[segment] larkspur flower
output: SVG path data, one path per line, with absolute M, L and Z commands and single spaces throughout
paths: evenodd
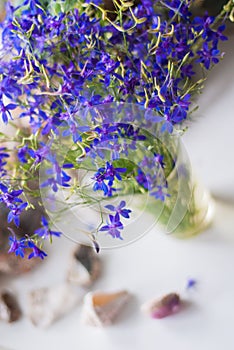
M 139 184 L 139 185 L 144 187 L 145 189 L 149 189 L 150 187 L 150 183 L 149 185 L 148 180 L 145 173 L 140 169 L 137 170 L 136 180 Z
M 48 177 L 41 185 L 42 188 L 50 186 L 54 192 L 58 192 L 59 186 L 66 187 L 70 187 L 69 183 L 71 179 L 71 177 L 61 168 L 54 155 L 51 155 L 47 158 L 50 162 L 52 167 L 48 169 L 47 170 L 47 175 L 52 177 Z
M 13 205 L 9 207 L 10 209 L 7 220 L 8 220 L 8 224 L 9 223 L 13 221 L 16 226 L 19 227 L 20 223 L 20 216 L 21 214 L 25 209 L 28 205 L 28 203 L 26 202 L 19 205 Z
M 60 237 L 62 233 L 57 231 L 53 231 L 49 228 L 49 224 L 47 219 L 43 216 L 42 217 L 42 221 L 41 219 L 42 227 L 36 230 L 35 233 L 36 234 L 41 237 L 44 238 L 52 238 L 52 236 Z
M 197 59 L 197 62 L 201 62 L 207 70 L 208 68 L 209 70 L 211 63 L 213 63 L 217 64 L 219 62 L 219 58 L 218 57 L 220 53 L 220 51 L 213 47 L 211 49 L 206 41 L 203 45 L 203 49 L 198 51 L 198 53 L 200 56 L 201 57 Z
M 31 149 L 30 149 L 28 145 L 26 145 L 24 146 L 19 148 L 17 154 L 18 152 L 18 157 L 21 163 L 25 163 L 25 165 L 28 161 L 28 156 L 34 158 L 35 158 L 35 152 Z
M 33 157 L 35 160 L 35 165 L 37 165 L 39 164 L 47 158 L 50 153 L 50 144 L 45 144 L 43 141 L 42 143 L 41 141 L 40 146 L 37 150 L 33 151 Z
M 164 159 L 164 156 L 160 154 L 156 153 L 151 157 L 147 156 L 144 156 L 143 160 L 140 163 L 139 161 L 139 166 L 141 167 L 150 169 L 157 168 L 157 164 L 158 165 L 162 168 L 166 167 L 165 166 L 163 159 Z
M 111 215 L 109 215 L 109 223 L 107 220 L 107 225 L 102 226 L 100 229 L 100 231 L 105 231 L 114 238 L 118 238 L 122 240 L 123 239 L 121 236 L 120 230 L 124 229 L 123 228 L 123 224 L 121 223 L 119 214 L 117 213 L 115 216 Z
M 112 139 L 117 137 L 118 136 L 114 133 L 118 130 L 117 125 L 105 124 L 101 125 L 103 126 L 98 126 L 95 128 L 95 132 L 98 134 L 98 138 L 97 142 L 102 142 L 108 140 L 112 140 Z
M 156 153 L 154 155 L 154 159 L 156 163 L 160 164 L 160 165 L 163 169 L 165 166 L 164 159 L 164 155 Z
M 5 105 L 2 103 L 0 103 L 0 112 L 2 119 L 5 124 L 7 124 L 9 119 L 13 119 L 10 111 L 16 109 L 17 106 L 16 105 L 11 103 L 7 105 Z
M 118 131 L 120 136 L 125 138 L 130 138 L 133 140 L 142 141 L 146 140 L 146 136 L 140 134 L 141 132 L 140 128 L 137 128 L 130 124 L 124 123 L 119 123 L 117 124 L 118 128 Z
M 94 191 L 102 190 L 104 193 L 104 195 L 107 195 L 108 193 L 108 187 L 105 182 L 106 179 L 105 174 L 105 168 L 100 168 L 95 174 L 93 179 L 95 179 L 95 182 L 93 188 Z
M 132 211 L 130 209 L 126 209 L 125 206 L 126 206 L 126 202 L 125 201 L 121 201 L 119 205 L 116 207 L 112 205 L 107 205 L 104 207 L 112 211 L 113 211 L 122 216 L 125 218 L 130 218 L 130 215 L 129 215 Z
M 3 202 L 7 207 L 11 207 L 13 204 L 18 203 L 22 203 L 22 199 L 19 198 L 19 197 L 23 192 L 23 190 L 17 190 L 9 191 L 9 189 L 7 186 L 0 182 L 0 190 L 2 193 L 0 196 L 0 202 Z
M 15 253 L 16 256 L 21 256 L 19 257 L 24 258 L 25 254 L 25 249 L 27 248 L 26 239 L 24 238 L 19 239 L 19 240 L 14 236 L 10 236 L 9 239 L 10 247 L 8 251 L 10 253 Z
M 30 255 L 29 253 L 28 259 L 35 258 L 39 257 L 40 258 L 43 260 L 47 255 L 44 251 L 39 248 L 32 240 L 29 240 L 28 243 L 28 248 L 32 249 L 32 251 Z
M 106 178 L 109 182 L 109 185 L 112 185 L 115 179 L 115 178 L 121 181 L 122 179 L 121 174 L 126 172 L 127 169 L 126 168 L 114 167 L 110 162 L 106 162 L 106 166 L 105 170 Z
M 110 162 L 106 162 L 106 163 L 105 167 L 99 168 L 92 178 L 95 182 L 93 186 L 93 190 L 96 191 L 101 190 L 103 191 L 105 196 L 110 196 L 112 195 L 112 191 L 115 190 L 112 186 L 115 180 L 116 179 L 120 181 L 122 180 L 122 178 L 120 174 L 126 172 L 126 168 L 122 168 L 114 167 Z
M 36 15 L 43 14 L 43 11 L 41 7 L 41 3 L 37 0 L 25 0 L 22 4 L 23 7 L 28 7 L 28 9 L 26 9 L 25 8 L 24 13 L 32 15 Z
M 171 195 L 167 193 L 167 189 L 164 185 L 164 187 L 160 185 L 158 186 L 157 186 L 156 190 L 154 190 L 149 194 L 152 196 L 162 201 L 166 201 L 164 200 Z

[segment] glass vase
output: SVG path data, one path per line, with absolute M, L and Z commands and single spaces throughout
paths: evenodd
M 205 230 L 211 225 L 214 213 L 215 206 L 214 201 L 209 192 L 195 174 L 184 146 L 179 132 L 176 136 L 174 134 L 174 139 L 170 138 L 170 149 L 171 155 L 174 161 L 174 166 L 172 170 L 166 178 L 168 186 L 168 190 L 169 196 L 165 199 L 164 203 L 156 203 L 150 200 L 147 209 L 153 214 L 157 216 L 157 222 L 160 229 L 164 232 L 172 235 L 178 238 L 187 238 L 197 234 Z
M 150 231 L 158 225 L 162 231 L 177 237 L 186 238 L 204 230 L 211 223 L 214 206 L 213 202 L 209 194 L 199 182 L 194 175 L 188 155 L 182 141 L 182 133 L 174 128 L 165 118 L 157 115 L 154 111 L 145 109 L 143 106 L 119 103 L 90 108 L 86 111 L 81 110 L 77 116 L 77 123 L 83 127 L 87 124 L 92 126 L 93 130 L 109 128 L 115 132 L 116 128 L 131 130 L 131 134 L 118 131 L 118 135 L 105 137 L 103 141 L 95 144 L 95 148 L 88 146 L 93 158 L 86 157 L 86 152 L 79 143 L 74 147 L 70 135 L 65 136 L 66 125 L 60 125 L 60 131 L 54 137 L 52 145 L 50 158 L 54 159 L 55 154 L 61 168 L 73 158 L 77 163 L 77 167 L 69 172 L 72 182 L 73 191 L 69 194 L 69 188 L 61 188 L 53 194 L 45 187 L 41 188 L 41 195 L 45 209 L 49 214 L 52 221 L 62 233 L 69 230 L 68 237 L 74 241 L 87 243 L 91 240 L 98 241 L 101 248 L 113 248 L 131 243 Z M 131 220 L 125 222 L 123 236 L 118 240 L 98 229 L 104 224 L 109 214 L 106 204 L 116 207 L 123 201 L 131 211 Z M 106 160 L 113 162 L 115 167 L 125 169 L 125 173 L 121 174 L 122 178 L 115 185 L 115 190 L 111 196 L 103 195 L 103 190 L 94 191 L 94 175 L 97 168 L 103 169 Z M 43 184 L 48 182 L 51 164 L 49 163 L 40 169 L 40 182 Z M 91 144 L 94 136 L 90 131 L 85 137 Z M 114 152 L 119 152 L 118 157 L 113 158 Z

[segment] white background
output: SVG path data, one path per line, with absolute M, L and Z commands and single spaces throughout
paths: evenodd
M 77 307 L 74 311 L 47 330 L 36 329 L 25 316 L 22 321 L 11 325 L 0 323 L 0 346 L 15 350 L 63 349 L 102 350 L 132 349 L 139 350 L 234 350 L 234 344 L 234 183 L 234 55 L 234 38 L 223 45 L 226 55 L 222 63 L 213 70 L 208 79 L 204 92 L 199 98 L 200 110 L 184 139 L 191 161 L 205 184 L 217 198 L 217 210 L 212 228 L 194 238 L 182 241 L 160 234 L 154 230 L 135 243 L 127 247 L 102 253 L 103 275 L 95 285 L 94 289 L 112 290 L 126 288 L 136 296 L 119 318 L 117 324 L 107 329 L 97 329 L 82 325 L 80 317 L 82 307 Z M 11 289 L 18 294 L 25 314 L 27 314 L 27 292 L 37 287 L 56 285 L 63 282 L 66 274 L 68 257 L 73 246 L 71 242 L 64 238 L 55 242 L 47 260 L 41 267 L 27 276 L 18 278 L 11 282 Z M 141 314 L 139 310 L 141 303 L 155 296 L 159 296 L 172 291 L 181 292 L 183 297 L 189 301 L 186 310 L 172 317 L 161 320 L 153 320 Z M 197 289 L 186 294 L 184 289 L 188 276 L 198 280 Z

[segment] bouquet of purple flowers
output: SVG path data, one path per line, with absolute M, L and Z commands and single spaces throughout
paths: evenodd
M 227 39 L 223 33 L 225 27 L 224 22 L 229 15 L 233 17 L 233 1 L 229 1 L 218 17 L 214 18 L 206 14 L 202 17 L 194 17 L 190 11 L 193 1 L 167 0 L 143 0 L 139 2 L 120 0 L 113 0 L 112 10 L 107 10 L 100 0 L 54 1 L 25 0 L 18 7 L 7 4 L 5 20 L 1 25 L 0 71 L 0 124 L 14 127 L 15 131 L 12 136 L 0 131 L 0 203 L 7 211 L 10 232 L 10 251 L 24 257 L 25 251 L 29 252 L 29 257 L 45 258 L 46 254 L 43 250 L 44 241 L 62 233 L 52 230 L 48 219 L 50 210 L 58 216 L 64 208 L 64 202 L 70 210 L 75 204 L 84 207 L 95 206 L 98 219 L 96 227 L 90 226 L 86 233 L 98 251 L 98 237 L 105 232 L 109 237 L 121 240 L 126 220 L 131 220 L 133 212 L 123 197 L 129 193 L 129 185 L 133 194 L 147 193 L 156 201 L 164 203 L 174 196 L 168 182 L 175 167 L 178 145 L 170 147 L 170 139 L 176 131 L 184 129 L 192 113 L 196 109 L 195 98 L 202 88 L 208 72 L 223 56 L 219 49 L 219 42 Z M 34 213 L 36 197 L 38 206 L 49 209 L 41 213 L 40 226 L 33 233 L 25 232 L 22 238 L 17 237 L 15 229 L 21 225 L 21 214 L 29 210 Z M 202 70 L 202 78 L 196 79 L 194 71 L 195 65 Z

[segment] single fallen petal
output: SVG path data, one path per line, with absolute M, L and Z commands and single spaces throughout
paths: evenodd
M 197 284 L 197 281 L 194 279 L 193 278 L 189 278 L 187 282 L 186 287 L 187 290 L 195 288 Z
M 68 313 L 82 300 L 84 292 L 76 289 L 68 284 L 61 285 L 49 288 L 43 288 L 32 291 L 29 295 L 29 317 L 34 325 L 40 327 L 45 328 L 49 326 L 59 319 L 66 315 Z
M 117 292 L 113 293 L 95 292 L 91 292 L 86 295 L 84 300 L 83 313 L 83 321 L 87 324 L 93 326 L 101 327 L 106 326 L 113 324 L 115 320 L 130 298 L 130 294 L 124 290 Z
M 72 284 L 81 286 L 88 287 L 99 277 L 101 270 L 101 264 L 99 256 L 95 252 L 93 248 L 88 246 L 83 245 L 79 245 L 72 255 L 70 265 L 68 271 L 67 277 L 67 281 Z
M 0 319 L 6 322 L 7 322 L 11 323 L 16 321 L 20 318 L 22 314 L 15 296 L 10 293 L 6 291 L 0 293 Z
M 175 293 L 172 293 L 167 295 L 160 299 L 154 299 L 142 305 L 142 311 L 149 315 L 153 318 L 160 319 L 171 315 L 179 311 L 181 306 L 181 301 L 179 295 Z

